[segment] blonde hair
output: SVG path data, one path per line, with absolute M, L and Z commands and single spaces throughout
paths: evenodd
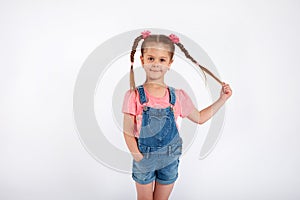
M 188 59 L 189 59 L 195 64 L 200 67 L 201 70 L 207 73 L 212 76 L 215 80 L 221 84 L 223 82 L 219 79 L 211 72 L 206 68 L 202 66 L 194 59 L 180 42 L 174 43 L 168 36 L 164 35 L 148 35 L 144 40 L 141 46 L 141 54 L 143 57 L 144 49 L 147 47 L 149 43 L 161 43 L 167 46 L 170 53 L 171 60 L 173 58 L 175 49 L 175 45 L 173 44 L 176 44 L 185 55 Z M 138 44 L 143 38 L 142 34 L 134 40 L 130 57 L 131 62 L 130 75 L 130 88 L 131 90 L 135 90 L 135 84 L 133 67 L 134 59 L 134 55 L 135 55 Z M 203 73 L 205 77 L 205 82 L 207 79 L 205 73 Z

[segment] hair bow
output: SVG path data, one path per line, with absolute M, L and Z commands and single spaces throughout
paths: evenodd
M 174 34 L 170 34 L 169 37 L 172 42 L 176 44 L 179 43 L 179 38 Z
M 141 33 L 143 38 L 144 39 L 145 39 L 152 33 L 148 30 L 146 30 Z

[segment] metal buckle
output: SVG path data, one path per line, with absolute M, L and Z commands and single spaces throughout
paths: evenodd
M 144 111 L 147 111 L 148 109 L 147 105 L 146 107 L 145 105 L 143 108 Z
M 172 106 L 172 103 L 170 107 L 173 112 L 175 109 L 173 105 Z

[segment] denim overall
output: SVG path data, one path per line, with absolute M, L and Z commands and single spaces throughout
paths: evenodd
M 137 162 L 133 159 L 132 174 L 132 178 L 141 184 L 146 184 L 155 180 L 163 184 L 172 184 L 178 177 L 178 171 L 179 159 L 182 153 L 182 139 L 179 135 L 175 120 L 173 108 L 176 100 L 175 89 L 171 87 L 168 87 L 169 93 L 169 101 L 170 105 L 166 108 L 155 108 L 144 105 L 147 101 L 143 85 L 137 87 L 140 98 L 141 105 L 143 105 L 142 122 L 139 138 L 137 138 L 137 144 L 140 151 L 144 156 L 142 160 Z

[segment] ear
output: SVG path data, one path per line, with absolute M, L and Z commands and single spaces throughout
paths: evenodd
M 172 64 L 174 60 L 173 58 L 172 61 L 171 59 L 168 65 L 170 68 L 171 63 Z
M 141 54 L 140 59 L 142 64 L 144 64 L 144 59 L 142 55 Z

